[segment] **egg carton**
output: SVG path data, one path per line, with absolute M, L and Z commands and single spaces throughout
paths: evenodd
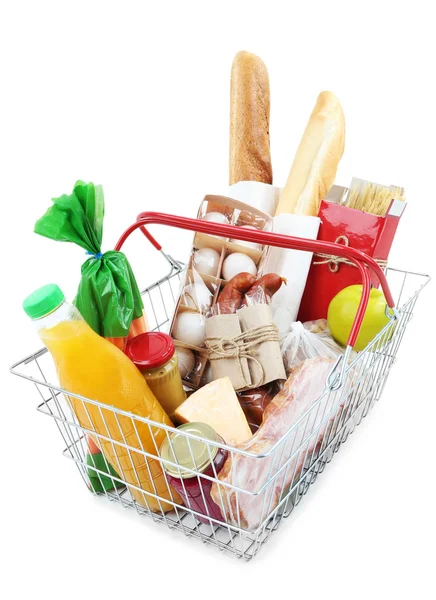
M 192 369 L 184 376 L 183 381 L 188 388 L 197 389 L 211 380 L 207 357 L 207 351 L 204 346 L 205 328 L 205 321 L 208 316 L 212 315 L 220 292 L 230 278 L 240 272 L 250 271 L 255 275 L 260 272 L 265 250 L 261 244 L 239 241 L 219 236 L 197 232 L 194 238 L 185 278 L 182 282 L 179 295 L 169 333 L 173 337 L 181 362 L 193 363 Z M 268 230 L 271 225 L 271 217 L 265 213 L 237 200 L 223 196 L 207 195 L 202 202 L 197 215 L 198 219 L 211 221 L 262 230 Z

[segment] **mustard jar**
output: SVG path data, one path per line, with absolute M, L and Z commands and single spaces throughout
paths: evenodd
M 126 349 L 126 354 L 133 362 L 141 372 L 150 388 L 165 411 L 171 418 L 175 410 L 186 398 L 178 366 L 178 361 L 174 343 L 171 337 L 161 332 L 145 332 L 128 341 Z

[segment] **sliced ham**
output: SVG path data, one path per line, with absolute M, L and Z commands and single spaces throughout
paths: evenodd
M 343 390 L 324 394 L 326 378 L 333 366 L 333 361 L 322 358 L 314 358 L 303 362 L 289 377 L 280 393 L 271 401 L 264 412 L 262 424 L 255 435 L 249 440 L 235 447 L 258 455 L 268 453 L 280 439 L 293 428 L 292 432 L 265 458 L 244 456 L 236 452 L 229 453 L 229 457 L 218 476 L 219 481 L 240 488 L 239 491 L 217 483 L 213 484 L 211 492 L 212 497 L 221 510 L 223 517 L 229 524 L 252 531 L 257 529 L 277 506 L 284 494 L 297 479 L 306 459 L 321 442 L 328 427 L 340 409 L 339 403 Z M 243 493 L 242 489 L 252 493 Z

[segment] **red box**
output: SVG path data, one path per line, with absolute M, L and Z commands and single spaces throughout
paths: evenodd
M 393 200 L 385 216 L 378 216 L 358 210 L 347 207 L 337 203 L 323 200 L 318 215 L 321 221 L 317 240 L 341 243 L 362 251 L 377 260 L 387 261 L 395 233 L 401 216 L 405 207 L 405 202 Z M 338 261 L 323 255 L 314 255 L 312 261 L 297 320 L 303 322 L 316 319 L 326 318 L 329 304 L 333 297 L 344 288 L 350 285 L 362 283 L 359 270 L 353 265 Z M 377 277 L 371 272 L 371 283 L 378 288 L 379 283 Z

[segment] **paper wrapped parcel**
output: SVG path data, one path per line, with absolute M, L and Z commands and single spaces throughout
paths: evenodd
M 313 253 L 299 250 L 269 247 L 266 253 L 261 269 L 262 274 L 275 273 L 287 279 L 287 285 L 283 285 L 272 298 L 271 306 L 274 320 L 281 336 L 289 333 L 292 323 L 296 320 L 309 271 Z M 272 232 L 281 234 L 312 239 L 317 238 L 320 221 L 318 217 L 289 214 L 280 214 L 272 219 Z
M 214 381 L 215 380 L 225 376 L 229 377 L 235 390 L 244 389 L 251 385 L 251 380 L 247 356 L 241 356 L 237 359 L 231 351 L 227 357 L 222 356 L 210 361 Z M 206 335 L 208 340 L 212 339 L 216 340 L 221 339 L 225 340 L 224 345 L 224 349 L 234 350 L 235 347 L 230 340 L 238 339 L 242 332 L 240 322 L 237 314 L 223 314 L 209 317 L 206 321 Z M 240 345 L 236 340 L 235 344 Z
M 257 304 L 242 308 L 235 314 L 214 315 L 206 320 L 206 345 L 214 379 L 226 376 L 229 377 L 235 390 L 241 390 L 255 388 L 273 381 L 287 379 L 281 354 L 278 332 L 273 322 L 271 310 L 267 304 Z

